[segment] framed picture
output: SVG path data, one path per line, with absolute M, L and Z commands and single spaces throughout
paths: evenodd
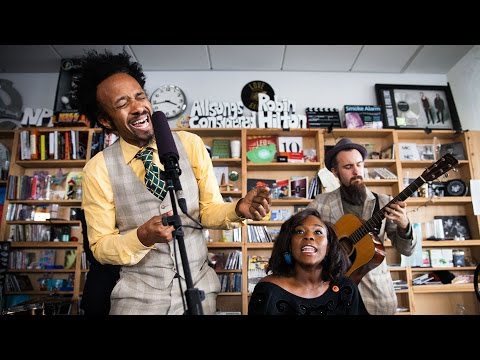
M 463 143 L 459 142 L 452 142 L 454 143 L 441 144 L 440 146 L 439 153 L 439 157 L 441 157 L 448 153 L 452 155 L 458 160 L 466 160 L 463 145 Z
M 376 84 L 375 88 L 378 104 L 382 107 L 384 126 L 386 128 L 423 129 L 445 129 L 462 130 L 460 122 L 449 85 L 445 86 Z
M 444 239 L 448 240 L 453 239 L 469 239 L 471 238 L 468 224 L 466 216 L 434 216 L 434 219 L 441 219 L 443 227 Z

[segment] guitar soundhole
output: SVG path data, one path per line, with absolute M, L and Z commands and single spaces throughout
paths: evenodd
M 350 239 L 346 237 L 339 239 L 340 244 L 344 249 L 349 257 L 351 256 L 354 249 L 354 247 Z

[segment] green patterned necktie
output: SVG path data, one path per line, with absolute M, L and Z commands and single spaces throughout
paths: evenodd
M 149 191 L 162 201 L 166 197 L 167 191 L 165 183 L 160 176 L 161 172 L 159 167 L 153 162 L 153 149 L 149 147 L 139 151 L 135 156 L 143 161 L 145 168 L 145 183 Z

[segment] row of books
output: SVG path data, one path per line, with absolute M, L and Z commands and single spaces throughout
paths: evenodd
M 81 190 L 81 186 L 83 175 L 83 171 L 71 171 L 64 174 L 60 168 L 55 175 L 48 174 L 48 171 L 35 171 L 33 175 L 9 175 L 8 185 L 6 193 L 7 200 L 61 200 L 69 198 L 80 200 Z
M 11 292 L 29 291 L 33 291 L 35 289 L 34 288 L 28 275 L 22 274 L 8 274 L 6 275 L 5 284 L 5 290 Z
M 266 226 L 252 225 L 247 225 L 247 233 L 248 239 L 246 240 L 250 243 L 269 243 L 273 242 L 273 239 Z
M 75 209 L 62 206 L 58 204 L 40 204 L 36 205 L 17 203 L 11 203 L 7 205 L 6 221 L 43 221 L 51 219 L 60 220 L 75 220 L 70 213 L 76 212 L 70 209 Z
M 68 274 L 66 278 L 60 278 L 46 277 L 38 278 L 37 281 L 38 282 L 37 289 L 41 291 L 73 291 L 73 280 L 74 282 L 73 274 Z M 18 292 L 31 291 L 36 290 L 30 279 L 28 275 L 22 274 L 7 274 L 6 279 L 5 286 L 5 290 L 11 292 Z M 64 274 L 59 276 L 65 276 Z
M 12 224 L 10 226 L 8 240 L 14 242 L 21 242 L 26 241 L 41 242 L 58 241 L 67 242 L 71 240 L 71 226 L 67 225 L 56 225 L 50 224 L 46 225 L 40 224 Z
M 75 130 L 65 130 L 67 131 L 56 130 L 44 133 L 40 133 L 36 130 L 22 130 L 20 133 L 20 160 L 69 160 L 86 159 L 86 150 L 88 142 L 88 132 Z
M 222 236 L 221 241 L 226 242 L 241 242 L 241 228 L 234 228 L 236 229 L 222 230 Z
M 395 290 L 403 290 L 408 289 L 408 285 L 406 281 L 401 279 L 396 279 L 398 280 L 393 280 L 393 285 Z
M 31 270 L 41 269 L 43 270 L 66 269 L 72 269 L 75 267 L 77 250 L 73 249 L 24 249 L 20 250 L 10 251 L 8 264 L 9 269 L 15 269 L 20 270 L 24 269 Z M 86 255 L 82 250 L 81 259 L 81 269 L 88 269 L 88 263 L 86 260 Z
M 241 274 L 239 273 L 224 273 L 222 274 L 218 274 L 219 279 L 221 287 L 220 293 L 221 292 L 241 292 Z
M 377 168 L 369 169 L 365 168 L 366 172 L 366 175 L 368 174 L 368 176 L 369 177 L 365 176 L 365 178 L 370 178 L 370 177 L 384 179 L 397 179 L 397 178 L 396 174 L 395 174 L 386 168 Z
M 9 269 L 50 269 L 54 268 L 56 261 L 56 249 L 39 249 L 37 250 L 14 250 L 10 252 L 9 265 Z
M 88 132 L 76 130 L 56 130 L 48 132 L 39 132 L 36 130 L 22 130 L 20 134 L 20 160 L 77 160 L 86 159 L 88 139 Z M 92 143 L 90 151 L 91 158 L 96 154 L 115 142 L 119 137 L 113 133 L 107 134 L 103 132 L 95 132 L 92 136 Z
M 213 253 L 209 253 L 209 258 L 210 266 L 216 270 L 216 271 L 241 269 L 242 264 L 241 255 L 240 251 L 237 250 L 232 252 L 227 253 L 219 252 Z
M 119 139 L 118 135 L 112 133 L 108 134 L 107 135 L 104 131 L 99 133 L 95 132 L 92 136 L 91 157 L 92 157 L 107 147 L 111 145 Z
M 226 260 L 225 259 L 224 268 L 226 270 L 241 270 L 242 268 L 242 256 L 241 251 L 237 250 L 236 250 L 229 253 Z

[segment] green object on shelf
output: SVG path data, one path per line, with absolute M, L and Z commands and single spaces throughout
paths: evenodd
M 249 160 L 255 163 L 261 163 L 272 162 L 274 158 L 276 152 L 276 148 L 275 144 L 270 144 L 265 146 L 261 146 L 252 150 L 248 151 L 246 155 L 247 155 L 248 160 Z

